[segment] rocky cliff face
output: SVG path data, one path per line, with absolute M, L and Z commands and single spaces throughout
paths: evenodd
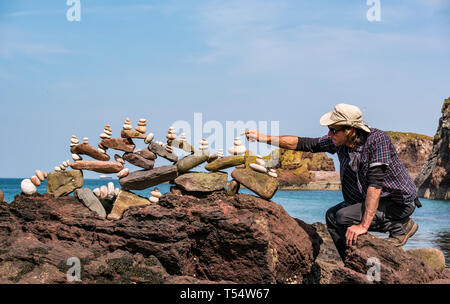
M 402 161 L 412 178 L 415 179 L 420 171 L 423 165 L 426 161 L 430 155 L 433 147 L 433 138 L 428 136 L 414 133 L 401 132 L 385 131 L 390 136 L 393 143 L 399 156 L 400 160 Z
M 29 197 L 20 195 L 10 204 L 0 203 L 0 283 L 67 283 L 67 272 L 72 276 L 73 258 L 80 260 L 80 283 L 145 283 L 150 284 L 173 283 L 371 283 L 367 278 L 367 257 L 378 257 L 386 271 L 382 274 L 380 283 L 423 283 L 450 278 L 446 272 L 433 270 L 418 258 L 369 235 L 362 237 L 355 248 L 350 248 L 345 263 L 336 260 L 337 255 L 325 227 L 319 224 L 309 225 L 298 219 L 291 218 L 280 205 L 251 195 L 241 194 L 228 196 L 224 190 L 200 194 L 187 193 L 175 188 L 172 192 L 160 198 L 159 202 L 144 206 L 130 207 L 118 222 L 102 219 L 72 196 L 56 198 L 49 195 Z
M 335 169 L 333 160 L 326 155 L 326 153 L 313 153 L 281 149 L 277 149 L 274 153 L 279 153 L 279 161 L 277 167 L 278 180 L 281 188 L 287 188 L 292 187 L 309 189 L 311 184 L 317 181 L 324 181 L 323 176 L 319 174 L 320 178 L 316 177 L 315 172 L 333 172 L 336 176 L 330 176 L 330 182 L 336 182 L 336 177 L 339 184 L 339 178 L 338 174 L 334 172 Z M 326 187 L 326 184 L 317 183 L 317 188 L 321 189 Z
M 450 98 L 445 100 L 441 110 L 442 116 L 439 121 L 438 129 L 434 138 L 432 151 L 428 159 L 421 169 L 415 181 L 418 188 L 419 196 L 429 199 L 446 200 L 450 200 L 450 158 L 449 154 L 450 146 Z

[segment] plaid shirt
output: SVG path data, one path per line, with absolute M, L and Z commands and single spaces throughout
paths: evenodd
M 417 196 L 417 189 L 415 184 L 401 161 L 389 136 L 385 132 L 371 127 L 371 132 L 368 136 L 364 145 L 351 148 L 344 145 L 339 146 L 335 146 L 331 138 L 327 135 L 320 138 L 318 144 L 319 150 L 333 154 L 337 152 L 340 163 L 340 175 L 344 200 L 348 203 L 353 204 L 363 202 L 367 194 L 368 184 L 367 174 L 370 166 L 371 167 L 383 164 L 387 165 L 386 175 L 384 181 L 382 189 L 381 197 L 387 198 L 400 203 L 409 203 L 414 201 Z

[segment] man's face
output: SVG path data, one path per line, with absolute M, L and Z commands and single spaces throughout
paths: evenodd
M 329 128 L 328 136 L 331 136 L 332 138 L 333 143 L 337 146 L 342 146 L 340 145 L 346 144 L 347 140 L 347 136 L 346 136 L 344 131 L 344 127 L 331 125 Z

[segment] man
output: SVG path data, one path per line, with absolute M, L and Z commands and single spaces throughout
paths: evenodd
M 326 214 L 326 222 L 328 230 L 342 259 L 345 259 L 346 246 L 354 245 L 359 235 L 364 234 L 368 231 L 389 232 L 391 236 L 386 240 L 397 246 L 402 246 L 417 231 L 418 226 L 410 217 L 416 208 L 417 191 L 416 186 L 399 158 L 391 139 L 385 132 L 368 126 L 362 119 L 362 113 L 358 107 L 345 104 L 337 104 L 333 111 L 321 116 L 320 124 L 329 128 L 328 134 L 320 138 L 303 138 L 292 136 L 267 136 L 260 133 L 256 130 L 247 130 L 240 135 L 246 134 L 248 141 L 255 140 L 278 146 L 282 148 L 300 151 L 337 153 L 340 163 L 340 176 L 344 201 L 329 209 Z

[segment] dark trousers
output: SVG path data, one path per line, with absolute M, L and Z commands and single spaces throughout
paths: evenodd
M 359 203 L 351 205 L 345 202 L 343 202 L 329 209 L 326 214 L 326 223 L 329 232 L 343 261 L 345 259 L 346 241 L 345 235 L 347 228 L 353 225 L 357 225 L 361 223 L 363 212 L 364 214 L 365 203 Z M 403 204 L 384 199 L 380 199 L 379 205 L 374 217 L 370 226 L 369 231 L 384 232 L 388 232 L 392 235 L 401 235 L 406 233 L 405 226 L 408 221 L 410 216 L 415 210 L 415 205 L 413 202 L 409 204 Z

